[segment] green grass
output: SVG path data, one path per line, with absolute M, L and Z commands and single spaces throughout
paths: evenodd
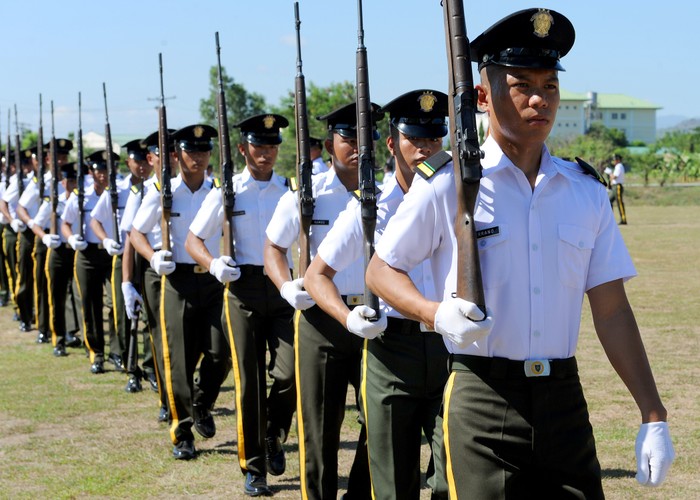
M 136 395 L 123 392 L 126 376 L 111 370 L 102 375 L 92 375 L 82 350 L 69 349 L 70 357 L 55 359 L 49 347 L 34 344 L 35 333 L 20 333 L 8 307 L 0 311 L 0 498 L 36 499 L 109 498 L 242 498 L 242 477 L 237 460 L 232 378 L 227 380 L 214 412 L 218 430 L 215 439 L 195 441 L 201 456 L 196 461 L 181 463 L 170 458 L 171 446 L 165 425 L 157 423 L 158 400 L 150 389 Z M 628 225 L 621 228 L 640 276 L 626 284 L 669 417 L 677 457 L 666 484 L 660 489 L 644 489 L 635 482 L 634 442 L 640 419 L 635 404 L 608 362 L 596 338 L 586 306 L 582 323 L 578 357 L 604 476 L 604 486 L 608 499 L 700 498 L 700 327 L 698 323 L 700 224 L 695 206 L 666 206 L 666 201 L 678 196 L 671 189 L 648 188 L 659 201 L 653 206 L 642 204 L 632 194 L 640 188 L 629 187 Z M 299 499 L 296 436 L 293 432 L 286 446 L 288 453 L 288 473 L 278 478 L 270 478 L 277 498 Z M 353 410 L 348 411 L 343 440 L 350 441 L 358 435 Z M 341 476 L 347 476 L 353 446 L 345 445 L 339 456 Z M 698 188 L 678 188 L 689 200 L 700 197 Z M 428 498 L 428 490 L 423 490 L 422 498 Z

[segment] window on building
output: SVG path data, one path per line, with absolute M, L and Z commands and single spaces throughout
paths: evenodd
M 618 119 L 618 113 L 612 113 L 612 119 Z
M 626 118 L 626 113 L 621 113 L 620 117 L 621 117 L 622 120 L 625 120 Z
M 573 108 L 573 110 L 576 110 L 577 108 L 578 107 L 574 105 Z

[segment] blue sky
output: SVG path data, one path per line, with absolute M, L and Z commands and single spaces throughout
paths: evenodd
M 0 128 L 4 139 L 7 133 L 7 109 L 17 105 L 20 122 L 35 130 L 38 126 L 38 93 L 44 94 L 44 135 L 50 134 L 49 101 L 54 100 L 56 132 L 59 137 L 77 129 L 77 93 L 83 92 L 83 131 L 104 132 L 102 81 L 106 82 L 112 134 L 117 137 L 143 136 L 157 129 L 156 100 L 159 95 L 158 53 L 163 52 L 165 96 L 176 96 L 167 102 L 169 126 L 176 128 L 199 121 L 199 100 L 208 94 L 208 69 L 216 63 L 214 32 L 220 31 L 223 64 L 228 74 L 249 91 L 261 93 L 272 105 L 293 89 L 296 66 L 293 0 L 151 0 L 110 2 L 105 0 L 21 1 L 5 0 L 2 5 L 0 95 Z M 687 1 L 543 0 L 535 4 L 512 0 L 464 1 L 470 40 L 506 14 L 526 7 L 548 7 L 570 18 L 577 31 L 576 44 L 562 62 L 567 71 L 559 76 L 563 88 L 575 92 L 623 93 L 662 106 L 657 116 L 700 117 L 700 104 L 693 91 L 699 71 L 695 53 L 700 45 L 700 30 L 696 27 L 700 3 Z M 447 72 L 442 11 L 439 0 L 363 0 L 364 30 L 369 62 L 370 96 L 379 105 L 406 91 L 417 88 L 446 89 Z M 307 81 L 322 86 L 341 81 L 354 81 L 357 40 L 357 3 L 351 0 L 300 0 L 304 72 Z

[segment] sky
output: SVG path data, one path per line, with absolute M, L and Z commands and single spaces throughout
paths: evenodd
M 200 122 L 199 101 L 209 95 L 209 69 L 216 64 L 215 32 L 220 32 L 221 60 L 226 72 L 249 91 L 262 94 L 269 105 L 275 105 L 294 88 L 296 57 L 293 0 L 119 0 L 40 0 L 28 1 L 2 0 L 0 99 L 0 135 L 7 137 L 7 111 L 12 109 L 11 130 L 15 134 L 14 105 L 22 126 L 37 131 L 39 123 L 39 93 L 43 99 L 43 128 L 46 141 L 51 133 L 50 105 L 53 100 L 56 137 L 64 137 L 78 128 L 78 92 L 82 93 L 82 130 L 104 133 L 105 118 L 102 86 L 105 82 L 112 135 L 116 138 L 139 138 L 157 130 L 160 89 L 158 54 L 162 53 L 168 126 L 174 128 Z M 541 0 L 535 4 L 512 0 L 466 1 L 465 8 L 468 38 L 472 39 L 498 20 L 515 11 L 530 7 L 552 8 L 570 18 L 576 30 L 576 43 L 562 62 L 567 71 L 560 74 L 560 87 L 573 92 L 621 93 L 659 105 L 658 122 L 700 117 L 700 102 L 693 97 L 700 69 L 695 52 L 700 48 L 700 31 L 696 25 L 700 12 L 700 2 L 669 0 L 662 2 L 619 0 Z M 364 40 L 368 55 L 371 100 L 380 105 L 409 90 L 427 88 L 446 91 L 447 68 L 442 7 L 439 0 L 363 0 Z M 358 41 L 357 2 L 335 0 L 300 0 L 303 72 L 307 82 L 320 86 L 355 80 L 355 58 Z

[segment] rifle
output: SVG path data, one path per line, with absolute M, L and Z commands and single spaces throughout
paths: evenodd
M 105 113 L 106 120 L 105 125 L 106 157 L 106 161 L 109 177 L 109 185 L 114 234 L 114 239 L 119 246 L 121 242 L 119 227 L 118 208 L 118 195 L 116 181 L 116 166 L 112 157 L 113 151 L 112 152 L 111 129 L 109 121 L 107 105 L 106 85 L 103 81 L 103 90 Z
M 215 34 L 218 70 L 218 91 L 217 102 L 219 147 L 222 182 L 222 202 L 224 210 L 223 233 L 223 254 L 235 258 L 234 251 L 233 209 L 234 209 L 235 197 L 232 178 L 233 176 L 234 166 L 231 155 L 231 149 L 225 97 L 222 78 L 222 70 L 220 56 L 219 34 L 217 31 Z
M 5 185 L 6 190 L 9 186 L 11 173 L 10 169 L 11 159 L 11 140 L 10 129 L 11 111 L 8 107 L 8 123 L 7 138 L 5 160 L 6 158 Z
M 161 206 L 162 210 L 161 227 L 162 251 L 170 251 L 170 229 L 169 224 L 172 205 L 171 177 L 169 151 L 169 141 L 165 103 L 163 84 L 163 74 L 162 53 L 159 53 L 160 87 L 161 93 L 160 98 L 161 104 L 159 110 L 159 154 L 162 169 L 161 178 L 162 189 L 161 190 Z
M 45 186 L 44 177 L 45 171 L 43 145 L 43 135 L 42 102 L 42 95 L 39 93 L 39 123 L 37 143 L 37 152 L 36 156 L 38 164 L 38 177 L 39 199 L 39 204 L 43 198 Z
M 85 182 L 84 165 L 84 158 L 82 134 L 81 107 L 81 92 L 78 93 L 79 107 L 79 125 L 77 139 L 77 177 L 79 217 L 79 235 L 81 239 L 84 239 L 84 210 L 83 210 L 85 194 L 84 184 Z
M 300 23 L 298 2 L 294 2 L 296 33 L 297 61 L 297 73 L 295 79 L 295 107 L 297 150 L 297 174 L 299 189 L 299 214 L 301 229 L 299 237 L 300 254 L 299 259 L 299 276 L 303 277 L 310 262 L 310 253 L 309 234 L 314 212 L 314 201 L 312 189 L 312 163 L 310 157 L 310 143 L 306 100 L 305 79 L 302 70 L 300 31 Z
M 475 114 L 476 108 L 469 47 L 462 0 L 443 0 L 443 5 L 449 73 L 449 94 L 452 98 L 449 103 L 450 137 L 457 195 L 457 213 L 455 221 L 455 232 L 457 243 L 457 282 L 456 295 L 475 304 L 485 313 L 486 309 L 473 214 L 480 186 L 482 153 L 479 147 L 478 134 Z
M 19 197 L 21 197 L 24 191 L 23 172 L 21 161 L 21 157 L 20 150 L 21 146 L 20 137 L 17 114 L 17 108 L 16 104 L 14 105 L 15 123 L 16 132 L 15 137 L 15 153 L 16 171 Z
M 57 152 L 57 147 L 54 129 L 54 112 L 53 101 L 51 101 L 51 130 L 50 153 L 50 157 L 52 177 L 52 182 L 50 194 L 50 199 L 52 210 L 50 224 L 50 230 L 51 234 L 58 234 L 58 216 L 57 212 L 58 202 L 58 188 L 59 178 Z
M 374 253 L 374 234 L 376 226 L 377 211 L 374 174 L 375 168 L 373 133 L 372 104 L 370 100 L 367 55 L 366 47 L 364 45 L 364 36 L 362 10 L 362 0 L 358 0 L 358 47 L 356 53 L 356 91 L 358 162 L 360 199 L 362 224 L 364 239 L 364 261 L 366 269 Z M 364 304 L 376 311 L 376 316 L 369 321 L 377 321 L 380 313 L 378 299 L 365 284 Z

